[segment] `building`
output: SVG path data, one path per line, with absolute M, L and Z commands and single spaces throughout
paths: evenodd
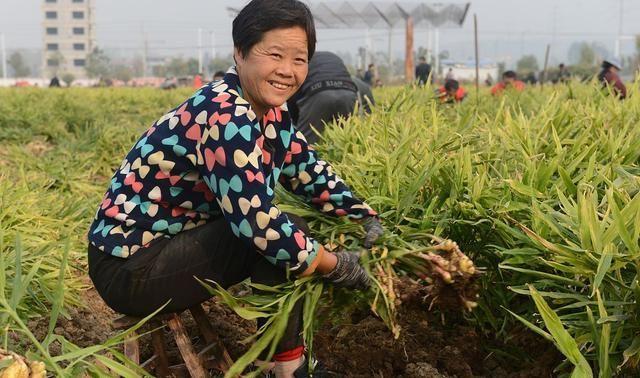
M 451 68 L 451 72 L 454 78 L 459 81 L 468 81 L 470 82 L 475 80 L 475 60 L 462 61 L 446 60 L 441 61 L 442 67 L 442 72 L 441 77 L 444 79 Z M 481 59 L 479 65 L 479 76 L 481 84 L 490 76 L 494 82 L 498 79 L 499 70 L 496 63 L 492 61 Z
M 43 76 L 50 77 L 57 75 L 71 74 L 76 78 L 86 78 L 85 67 L 87 63 L 87 55 L 92 51 L 95 44 L 92 0 L 43 0 L 42 9 L 44 18 L 43 25 Z

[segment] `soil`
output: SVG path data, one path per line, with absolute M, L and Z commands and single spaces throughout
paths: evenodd
M 314 353 L 334 376 L 359 378 L 370 377 L 438 378 L 499 377 L 553 377 L 552 369 L 560 363 L 561 357 L 553 346 L 527 331 L 512 336 L 512 342 L 508 345 L 484 337 L 466 323 L 459 314 L 443 317 L 428 310 L 428 306 L 418 295 L 403 298 L 403 306 L 398 318 L 402 331 L 397 341 L 381 320 L 368 313 L 355 311 L 350 317 L 350 322 L 339 324 L 324 323 L 315 338 Z M 101 343 L 117 333 L 110 324 L 118 315 L 108 308 L 93 288 L 84 292 L 85 307 L 70 310 L 69 318 L 59 318 L 54 332 L 83 347 Z M 255 323 L 241 318 L 224 305 L 213 299 L 202 305 L 230 354 L 235 359 L 242 355 L 248 348 L 241 342 L 255 332 Z M 48 319 L 29 321 L 29 327 L 40 340 L 47 333 Z M 192 319 L 186 313 L 183 318 L 197 350 L 203 345 Z M 506 360 L 493 354 L 492 349 L 513 352 L 519 350 L 528 359 Z M 143 358 L 151 355 L 150 338 L 146 336 L 141 339 L 141 354 Z M 169 345 L 169 357 L 172 363 L 180 363 L 175 345 Z M 52 354 L 59 353 L 53 345 Z

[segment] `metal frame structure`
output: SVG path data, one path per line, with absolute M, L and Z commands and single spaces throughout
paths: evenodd
M 406 21 L 411 16 L 416 27 L 425 26 L 429 28 L 453 28 L 462 26 L 468 12 L 471 3 L 416 3 L 394 2 L 390 3 L 374 2 L 324 2 L 310 5 L 317 27 L 330 29 L 347 28 L 355 28 L 384 29 L 396 27 L 399 21 Z
M 471 3 L 423 3 L 401 2 L 352 2 L 348 1 L 311 3 L 308 2 L 318 29 L 367 29 L 366 48 L 370 49 L 371 41 L 369 33 L 370 29 L 385 29 L 389 31 L 389 61 L 391 65 L 391 37 L 393 29 L 404 22 L 406 32 L 405 55 L 405 75 L 406 81 L 413 81 L 413 27 L 424 28 L 428 29 L 428 52 L 431 56 L 432 39 L 435 35 L 435 72 L 439 72 L 439 31 L 443 28 L 459 28 L 465 22 Z M 239 10 L 231 7 L 227 7 L 228 12 L 237 14 Z

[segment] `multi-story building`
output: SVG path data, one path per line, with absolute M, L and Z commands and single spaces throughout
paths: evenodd
M 92 0 L 43 0 L 42 10 L 44 14 L 43 29 L 43 41 L 44 45 L 43 60 L 43 72 L 46 77 L 68 73 L 72 74 L 75 78 L 86 78 L 85 68 L 88 54 L 92 51 L 95 44 L 94 33 Z

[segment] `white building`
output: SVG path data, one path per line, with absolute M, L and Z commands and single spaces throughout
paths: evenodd
M 87 56 L 93 49 L 95 43 L 92 0 L 43 0 L 42 10 L 44 18 L 43 25 L 43 76 L 48 77 L 70 73 L 76 78 L 86 78 L 85 68 L 87 61 Z
M 450 68 L 454 79 L 461 81 L 475 81 L 475 60 L 463 62 L 448 60 L 441 61 L 442 67 L 442 72 L 441 77 L 445 78 L 450 70 Z M 493 62 L 480 60 L 479 69 L 479 78 L 481 83 L 484 82 L 489 75 L 494 83 L 499 80 L 498 75 L 499 71 L 497 65 Z

